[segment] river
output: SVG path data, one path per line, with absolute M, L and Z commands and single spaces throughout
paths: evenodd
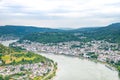
M 56 73 L 56 76 L 52 79 L 55 80 L 119 80 L 118 73 L 117 71 L 112 70 L 108 68 L 103 64 L 99 63 L 96 63 L 86 59 L 81 59 L 73 57 L 69 57 L 61 55 L 48 54 L 38 53 L 39 54 L 40 54 L 53 60 L 58 63 L 58 69 Z M 8 42 L 3 42 L 4 45 L 5 43 L 5 45 L 9 43 L 13 42 L 15 41 L 6 41 Z
M 10 43 L 16 42 L 18 40 L 9 40 L 7 41 L 0 41 L 1 45 L 2 43 L 3 45 L 8 47 Z

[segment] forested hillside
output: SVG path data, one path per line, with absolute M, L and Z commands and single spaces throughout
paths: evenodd
M 112 24 L 105 27 L 102 27 L 90 32 L 84 32 L 86 31 L 83 32 L 85 37 L 87 37 L 87 39 L 96 40 L 105 40 L 111 42 L 120 43 L 120 23 L 114 23 L 116 24 Z
M 107 26 L 103 27 L 82 28 L 73 30 L 63 30 L 55 29 L 45 28 L 41 28 L 26 26 L 1 26 L 0 29 L 0 36 L 3 35 L 8 35 L 20 37 L 20 41 L 27 40 L 39 42 L 46 43 L 54 43 L 59 42 L 76 41 L 83 41 L 100 40 L 105 40 L 111 42 L 120 43 L 120 23 L 113 23 L 115 24 L 111 24 Z M 22 35 L 22 39 L 21 37 Z
M 76 41 L 80 40 L 78 37 L 71 33 L 57 32 L 52 32 L 50 33 L 47 32 L 43 33 L 33 33 L 25 36 L 19 41 L 28 40 L 35 42 L 46 43 L 54 43 L 61 42 L 72 41 Z
M 110 25 L 109 25 L 105 27 L 91 28 L 86 28 L 71 30 L 69 30 L 65 32 L 41 32 L 43 33 L 38 32 L 30 34 L 29 34 L 25 36 L 21 39 L 20 40 L 20 41 L 27 40 L 38 42 L 45 43 L 53 43 L 60 42 L 75 41 L 82 41 L 87 42 L 85 41 L 99 40 L 103 40 L 111 42 L 120 43 L 120 23 L 115 23 Z
M 25 35 L 28 34 L 35 32 L 60 32 L 64 30 L 55 29 L 47 28 L 36 27 L 30 26 L 17 26 L 11 25 L 7 25 L 5 26 L 0 26 L 0 36 L 4 36 L 3 35 L 7 36 L 8 35 L 9 36 L 20 37 Z

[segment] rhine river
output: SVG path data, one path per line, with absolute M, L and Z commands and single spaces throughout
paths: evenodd
M 112 70 L 108 68 L 103 64 L 99 63 L 96 63 L 86 59 L 81 59 L 73 57 L 69 57 L 62 55 L 46 54 L 41 54 L 42 55 L 53 60 L 58 63 L 58 71 L 57 69 L 56 76 L 52 79 L 55 80 L 119 80 L 118 73 L 117 71 Z M 15 41 L 6 41 L 2 42 L 2 43 L 8 46 L 9 42 L 10 43 Z M 37 53 L 39 54 L 41 53 Z

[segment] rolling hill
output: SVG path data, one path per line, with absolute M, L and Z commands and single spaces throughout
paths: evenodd
M 35 33 L 29 34 L 20 39 L 20 43 L 21 42 L 24 40 L 29 40 L 34 42 L 47 43 L 54 43 L 63 42 L 72 41 L 76 41 L 80 39 L 77 37 L 72 33 L 58 32 L 46 32 L 42 33 L 38 32 L 40 33 Z
M 83 41 L 100 40 L 105 40 L 111 42 L 115 42 L 120 43 L 120 23 L 114 23 L 107 26 L 101 27 L 94 27 L 86 28 L 82 28 L 71 30 L 62 30 L 58 29 L 44 28 L 37 27 L 27 26 L 14 26 L 8 25 L 4 26 L 0 26 L 0 36 L 4 35 L 20 37 L 21 42 L 23 40 L 28 40 L 40 42 L 55 42 L 72 41 Z M 81 37 L 85 37 L 87 38 L 81 39 L 79 38 Z M 74 35 L 77 34 L 76 33 L 81 35 Z
M 28 34 L 35 32 L 61 32 L 65 30 L 54 29 L 48 28 L 35 27 L 31 26 L 17 26 L 11 25 L 7 25 L 5 26 L 0 26 L 0 36 L 4 36 L 2 35 L 8 36 L 6 35 L 11 36 L 20 37 L 25 35 Z
M 24 40 L 28 40 L 33 41 L 46 43 L 46 42 L 50 43 L 54 42 L 52 43 L 57 42 L 72 41 L 84 41 L 99 40 L 105 40 L 111 42 L 120 43 L 120 23 L 113 23 L 115 24 L 111 24 L 107 26 L 103 27 L 88 28 L 84 28 L 72 30 L 68 30 L 65 32 L 66 31 L 62 32 L 44 32 L 42 33 L 38 32 L 29 34 L 25 36 L 21 39 L 21 41 Z M 82 39 L 80 37 L 86 37 Z M 76 34 L 81 34 L 79 35 L 74 35 Z
M 84 30 L 84 36 L 85 36 L 90 39 L 101 40 L 105 40 L 111 42 L 115 42 L 120 43 L 120 23 L 113 23 L 115 24 L 111 24 L 105 27 L 102 27 L 90 32 L 85 32 Z

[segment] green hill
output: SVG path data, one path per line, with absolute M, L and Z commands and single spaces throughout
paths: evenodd
M 0 54 L 4 54 L 3 55 L 12 53 L 13 51 L 13 50 L 9 48 L 4 46 L 1 44 L 0 45 Z
M 11 25 L 7 25 L 5 26 L 0 26 L 0 36 L 6 36 L 4 37 L 8 36 L 21 37 L 27 34 L 29 34 L 35 32 L 61 32 L 65 30 L 54 29 L 50 28 L 46 28 L 31 26 L 17 26 Z
M 0 44 L 0 80 L 16 80 L 20 79 L 21 80 L 40 80 L 44 79 L 47 80 L 51 78 L 55 75 L 56 70 L 56 66 L 53 61 L 49 59 L 38 54 L 32 53 L 34 52 L 24 51 L 18 51 L 17 53 L 17 49 L 15 52 L 14 49 L 9 48 L 4 46 Z M 49 68 L 53 67 L 53 70 Z M 50 73 L 51 75 L 48 74 Z
M 115 23 L 104 27 L 92 28 L 86 28 L 71 30 L 64 32 L 41 32 L 43 33 L 38 32 L 30 34 L 29 34 L 25 36 L 21 39 L 20 40 L 20 41 L 27 40 L 38 42 L 43 43 L 55 43 L 60 42 L 75 41 L 85 41 L 83 42 L 94 40 L 105 40 L 111 42 L 120 43 L 120 23 Z
M 34 33 L 24 36 L 20 41 L 20 42 L 24 40 L 29 40 L 34 42 L 47 43 L 54 43 L 63 42 L 72 41 L 76 41 L 80 39 L 77 37 L 72 33 L 56 32 L 51 32 L 47 33 L 49 32 L 45 32 L 43 33 Z
M 1 66 L 2 64 L 2 66 L 9 65 L 15 65 L 22 64 L 31 63 L 44 62 L 48 59 L 40 55 L 32 53 L 33 52 L 24 52 L 26 51 L 22 52 L 24 51 L 19 52 L 21 51 L 18 52 L 13 50 L 13 49 L 6 47 L 1 44 L 0 45 L 0 59 L 2 62 Z
M 95 40 L 105 40 L 111 42 L 120 43 L 120 23 L 116 23 L 109 25 L 105 27 L 102 27 L 90 32 L 84 32 L 84 36 L 88 38 L 88 39 Z
M 59 42 L 76 41 L 83 41 L 100 40 L 105 40 L 111 42 L 120 43 L 120 23 L 114 23 L 107 26 L 101 27 L 84 28 L 77 29 L 73 30 L 62 30 L 56 29 L 44 28 L 40 28 L 28 26 L 1 26 L 0 29 L 0 36 L 5 35 L 10 35 L 14 36 L 13 35 L 18 37 L 22 36 L 22 38 L 20 38 L 20 41 L 27 40 L 38 42 L 45 43 L 55 43 Z M 76 33 L 80 35 L 75 35 Z M 81 40 L 81 37 L 85 37 L 83 38 Z

